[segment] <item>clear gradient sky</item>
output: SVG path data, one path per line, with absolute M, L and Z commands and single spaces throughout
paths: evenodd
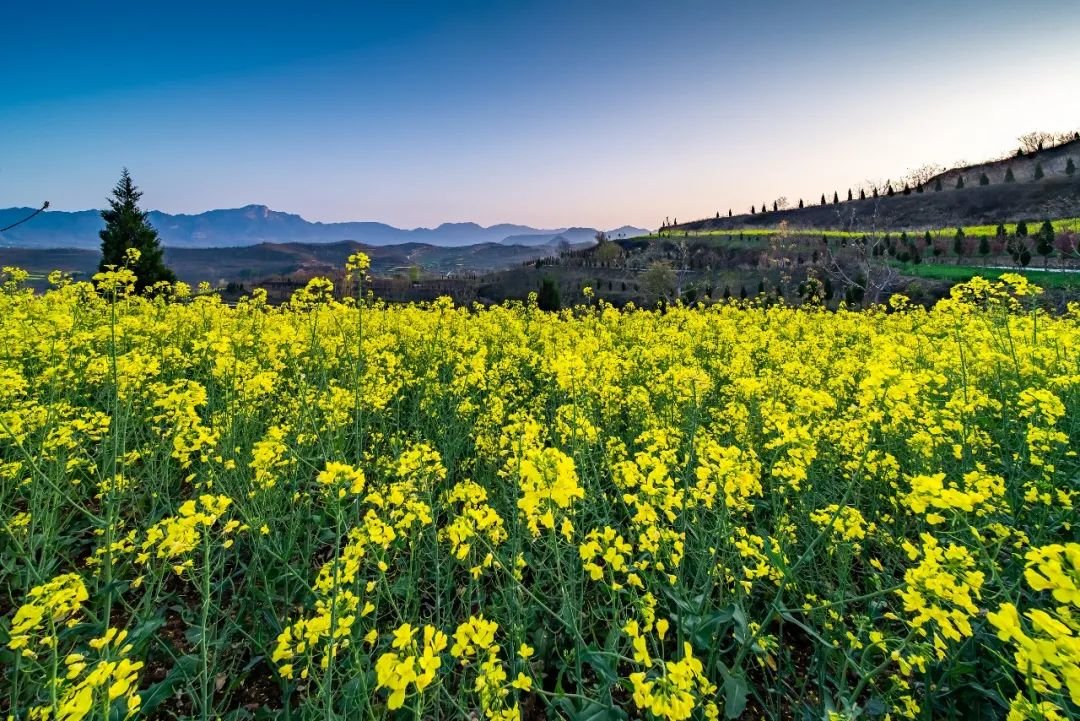
M 130 167 L 149 208 L 186 213 L 258 202 L 314 220 L 378 220 L 409 228 L 448 221 L 515 222 L 543 226 L 635 224 L 653 228 L 666 216 L 689 219 L 785 197 L 809 199 L 872 178 L 897 177 L 921 163 L 981 159 L 1013 147 L 1019 133 L 1080 128 L 1080 1 L 929 0 L 834 2 L 525 1 L 399 2 L 96 2 L 57 0 L 45 4 L 14 0 L 5 4 L 0 60 L 0 207 L 38 204 L 46 198 L 63 211 L 100 207 L 123 165 Z

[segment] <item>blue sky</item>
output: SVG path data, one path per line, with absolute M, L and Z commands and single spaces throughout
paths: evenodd
M 177 213 L 261 203 L 315 220 L 379 220 L 408 227 L 451 221 L 518 222 L 544 226 L 634 224 L 654 227 L 666 216 L 688 219 L 771 201 L 778 196 L 811 198 L 873 178 L 897 177 L 918 164 L 979 159 L 1013 147 L 1016 135 L 1034 129 L 1061 130 L 1080 127 L 1080 5 L 1073 0 L 1018 2 L 605 2 L 281 2 L 153 3 L 8 3 L 0 70 L 0 207 L 51 202 L 58 210 L 99 207 L 123 165 L 130 167 L 149 207 Z

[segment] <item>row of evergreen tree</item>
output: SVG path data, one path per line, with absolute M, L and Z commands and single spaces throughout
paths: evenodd
M 897 191 L 890 182 L 886 186 L 883 192 L 885 197 L 892 197 L 899 193 L 903 195 L 909 195 L 913 193 L 923 193 L 926 188 L 921 183 L 914 186 L 906 182 L 901 190 Z M 1042 180 L 1046 175 L 1041 163 L 1037 162 L 1033 171 L 1032 180 Z M 1074 176 L 1077 170 L 1074 160 L 1070 156 L 1066 163 L 1065 172 L 1067 176 Z M 1002 182 L 1007 183 L 1016 183 L 1016 178 L 1012 168 L 1008 166 Z M 767 213 L 769 206 L 763 202 L 761 206 L 751 205 L 750 214 Z M 988 175 L 984 172 L 979 175 L 978 182 L 980 186 L 990 185 L 991 181 Z M 934 179 L 933 188 L 934 192 L 941 192 L 944 188 L 941 176 Z M 965 185 L 964 175 L 959 174 L 954 185 L 956 189 L 963 189 Z M 772 213 L 786 208 L 780 206 L 779 201 L 774 201 L 771 206 Z M 838 192 L 834 191 L 832 198 L 832 204 L 839 204 L 841 200 Z M 859 189 L 858 200 L 868 199 L 865 189 Z M 877 187 L 871 189 L 871 198 L 879 198 L 879 191 Z M 855 197 L 851 188 L 847 190 L 847 201 L 853 201 Z M 827 195 L 822 193 L 819 205 L 828 205 Z M 803 199 L 799 199 L 797 208 L 801 209 L 807 206 Z M 729 208 L 727 217 L 733 217 L 733 211 Z M 720 214 L 717 210 L 716 219 L 720 219 Z

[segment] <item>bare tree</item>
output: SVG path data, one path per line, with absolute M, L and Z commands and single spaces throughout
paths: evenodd
M 884 231 L 883 219 L 879 212 L 880 199 L 877 199 L 869 216 L 860 217 L 853 206 L 842 206 L 836 211 L 838 228 L 853 233 L 865 229 L 860 235 L 842 237 L 837 244 L 826 243 L 820 264 L 822 270 L 831 281 L 845 290 L 853 289 L 864 305 L 880 304 L 886 295 L 899 285 L 900 274 L 898 269 L 889 263 L 888 245 Z
M 1058 132 L 1034 131 L 1023 135 L 1018 138 L 1020 145 L 1020 149 L 1027 153 L 1035 152 L 1041 150 L 1055 147 L 1070 141 L 1075 137 L 1074 132 Z
M 884 195 L 888 184 L 888 180 L 879 179 L 866 179 L 859 187 L 860 189 L 865 191 L 868 196 L 872 196 L 875 192 L 879 195 Z
M 799 254 L 800 246 L 803 242 L 795 235 L 791 233 L 788 221 L 783 219 L 779 224 L 776 232 L 770 235 L 768 248 L 761 256 L 761 265 L 766 268 L 778 271 L 781 294 L 787 295 L 795 268 L 795 259 Z
M 642 275 L 641 280 L 646 290 L 660 299 L 673 300 L 679 296 L 678 275 L 669 262 L 665 261 L 654 261 Z
M 917 187 L 925 184 L 935 176 L 945 171 L 945 167 L 935 163 L 929 163 L 908 171 L 909 172 L 900 180 L 912 187 Z
M 618 244 L 608 240 L 605 235 L 602 241 L 598 239 L 595 254 L 596 258 L 600 262 L 609 264 L 613 263 L 622 257 L 622 249 Z M 599 236 L 604 234 L 597 234 Z
M 774 205 L 777 210 L 783 210 L 789 208 L 789 202 L 786 196 L 780 196 L 774 201 Z

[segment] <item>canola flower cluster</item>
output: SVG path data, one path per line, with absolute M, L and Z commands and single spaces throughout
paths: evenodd
M 930 310 L 894 298 L 891 307 L 857 311 L 744 303 L 651 310 L 611 307 L 591 294 L 558 315 L 541 311 L 534 302 L 459 309 L 446 302 L 387 307 L 362 296 L 368 260 L 360 254 L 346 268 L 361 296 L 337 300 L 331 282 L 317 279 L 281 307 L 270 307 L 260 290 L 229 307 L 211 292 L 175 284 L 153 298 L 135 297 L 129 269 L 107 270 L 91 285 L 52 275 L 53 289 L 37 296 L 22 288 L 24 272 L 4 268 L 0 298 L 0 707 L 14 720 L 158 717 L 581 719 L 910 719 L 948 717 L 962 701 L 975 717 L 1053 720 L 1080 717 L 1080 546 L 1073 507 L 1080 484 L 1080 307 L 1052 316 L 1038 308 L 1038 290 L 1016 275 L 964 284 Z

